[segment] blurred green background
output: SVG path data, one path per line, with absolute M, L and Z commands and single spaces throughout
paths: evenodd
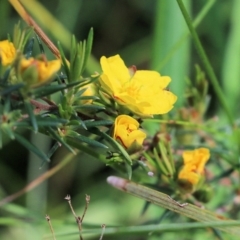
M 170 88 L 178 97 L 177 107 L 182 106 L 184 101 L 185 80 L 195 78 L 194 64 L 202 65 L 189 35 L 186 24 L 175 0 L 124 0 L 120 1 L 100 0 L 56 0 L 52 1 L 46 0 L 39 1 L 46 11 L 34 5 L 34 0 L 25 1 L 26 5 L 34 18 L 55 44 L 60 40 L 68 56 L 71 34 L 75 35 L 79 41 L 86 38 L 90 27 L 94 28 L 94 39 L 92 55 L 88 65 L 86 75 L 100 70 L 98 62 L 101 56 L 111 56 L 119 53 L 128 66 L 135 65 L 140 69 L 151 69 L 160 71 L 162 75 L 169 75 L 172 79 Z M 82 214 L 85 203 L 85 194 L 91 195 L 91 200 L 85 221 L 100 228 L 100 224 L 125 226 L 139 224 L 150 219 L 156 219 L 162 214 L 163 210 L 152 205 L 144 216 L 139 217 L 144 204 L 142 200 L 129 196 L 114 189 L 105 182 L 108 175 L 118 174 L 97 159 L 91 158 L 85 154 L 79 153 L 71 162 L 55 175 L 32 191 L 20 197 L 10 204 L 5 205 L 0 208 L 0 233 L 1 239 L 42 239 L 43 235 L 51 234 L 48 226 L 44 219 L 46 214 L 50 214 L 55 233 L 67 233 L 72 232 L 76 234 L 61 236 L 56 239 L 77 239 L 77 227 L 74 223 L 74 219 L 64 198 L 68 194 L 72 195 L 74 208 L 78 214 Z M 238 12 L 240 8 L 240 0 L 219 0 L 215 1 L 207 0 L 189 1 L 184 2 L 192 18 L 197 20 L 197 31 L 207 54 L 226 95 L 230 109 L 236 118 L 239 114 L 239 84 L 239 72 L 240 28 L 238 27 L 240 19 Z M 28 152 L 16 142 L 5 139 L 3 148 L 0 152 L 0 199 L 23 188 L 27 183 L 58 163 L 69 153 L 65 149 L 61 149 L 54 155 L 50 164 L 40 169 L 41 161 L 33 154 Z M 0 0 L 0 40 L 6 39 L 8 34 L 12 34 L 13 26 L 21 19 L 7 0 Z M 211 232 L 204 230 L 197 230 L 193 232 L 183 231 L 179 233 L 164 233 L 157 236 L 129 236 L 111 237 L 106 236 L 102 239 L 202 239 L 206 237 L 214 239 Z M 36 145 L 47 153 L 52 143 L 48 138 L 42 135 L 24 132 L 32 141 Z M 210 86 L 211 103 L 207 114 L 211 117 L 219 113 L 219 103 L 215 96 L 214 89 Z M 219 186 L 218 197 L 226 194 Z M 216 200 L 212 205 L 216 207 L 221 201 Z M 53 57 L 45 47 L 49 59 Z M 83 239 L 99 239 L 94 236 Z M 176 222 L 182 220 L 176 216 Z M 34 51 L 39 52 L 37 46 Z M 46 9 L 52 18 L 47 15 Z

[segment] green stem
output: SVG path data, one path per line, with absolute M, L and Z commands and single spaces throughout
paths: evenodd
M 197 34 L 193 26 L 192 22 L 188 13 L 187 12 L 182 0 L 177 0 L 177 2 L 185 20 L 193 39 L 193 41 L 195 45 L 199 55 L 202 61 L 206 71 L 210 79 L 210 81 L 214 88 L 216 94 L 219 100 L 221 105 L 227 116 L 230 124 L 233 126 L 234 124 L 234 120 L 226 101 L 225 100 L 223 92 L 220 86 L 216 76 L 208 58 L 205 52 Z
M 205 209 L 199 208 L 199 207 L 189 203 L 180 203 L 176 201 L 169 196 L 161 192 L 156 191 L 139 184 L 129 181 L 125 179 L 113 176 L 107 177 L 107 182 L 114 187 L 124 192 L 126 192 L 134 196 L 142 199 L 151 203 L 179 214 L 201 222 L 204 224 L 210 222 L 216 223 L 220 223 L 224 220 L 227 220 L 228 223 L 236 223 L 235 227 L 229 227 L 231 226 L 225 227 L 215 227 L 221 230 L 239 236 L 240 232 L 240 228 L 236 221 L 232 220 L 233 219 L 228 219 L 213 212 Z

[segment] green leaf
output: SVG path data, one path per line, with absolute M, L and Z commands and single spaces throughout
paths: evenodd
M 14 138 L 15 140 L 15 137 L 13 132 L 10 126 L 6 123 L 4 124 L 2 124 L 1 128 L 8 137 L 13 140 Z
M 125 166 L 127 173 L 128 179 L 131 180 L 132 176 L 132 169 L 131 165 L 127 162 L 125 162 Z
M 81 60 L 79 68 L 79 74 L 81 75 L 83 71 L 83 66 L 85 55 L 86 43 L 85 39 L 84 41 L 79 43 L 79 53 L 81 56 Z
M 87 62 L 90 56 L 92 48 L 93 38 L 93 28 L 90 28 L 90 29 L 87 40 L 86 44 L 86 48 L 85 53 L 84 62 L 82 68 L 82 72 L 84 71 L 87 64 Z
M 3 135 L 1 127 L 0 129 L 0 149 L 2 149 L 3 143 Z
M 113 123 L 113 121 L 111 120 L 101 120 L 97 121 L 88 121 L 88 122 L 86 121 L 84 122 L 86 127 L 88 128 L 101 126 L 112 125 Z
M 112 137 L 96 128 L 89 130 L 97 135 L 102 136 L 104 138 L 112 145 L 121 152 L 121 153 L 124 158 L 126 166 L 125 165 L 128 175 L 129 179 L 131 179 L 132 174 L 132 170 L 131 166 L 132 164 L 132 160 L 126 150 L 116 141 L 112 138 Z
M 81 71 L 82 59 L 84 56 L 82 54 L 82 49 L 81 43 L 77 44 L 76 41 L 75 37 L 73 37 L 71 53 L 70 65 L 71 63 L 70 70 L 70 82 L 78 81 L 81 75 Z
M 2 96 L 12 93 L 12 92 L 17 90 L 21 88 L 26 84 L 23 83 L 18 83 L 20 84 L 11 85 L 8 87 L 4 87 L 4 89 L 0 92 L 0 96 Z
M 3 111 L 3 115 L 8 114 L 10 112 L 11 108 L 11 97 L 12 96 L 8 95 L 7 96 L 4 100 Z
M 47 155 L 50 159 L 52 156 L 61 145 L 60 146 L 59 142 L 55 142 L 55 143 L 50 150 Z
M 77 50 L 77 45 L 75 36 L 73 34 L 71 41 L 70 57 L 70 75 L 72 78 L 71 71 L 71 66 L 75 59 L 75 55 Z
M 73 108 L 74 110 L 85 109 L 100 110 L 105 110 L 105 108 L 106 107 L 97 105 L 91 104 L 83 104 L 85 105 L 81 105 L 75 106 L 77 105 L 73 106 Z
M 27 59 L 31 57 L 32 56 L 33 48 L 35 40 L 34 38 L 33 38 L 29 40 L 27 45 L 25 47 L 24 52 L 23 52 L 25 56 Z
M 68 120 L 59 118 L 60 119 L 47 118 L 43 118 L 37 117 L 36 120 L 39 127 L 47 126 L 58 127 L 68 123 Z M 26 120 L 24 120 L 20 122 L 16 122 L 14 125 L 18 127 L 26 127 L 30 126 L 30 122 Z
M 105 145 L 97 141 L 84 136 L 74 131 L 68 131 L 68 133 L 67 137 L 71 137 L 75 139 L 75 140 L 79 140 L 90 145 L 94 147 L 105 148 L 105 149 L 109 148 Z
M 53 128 L 49 127 L 46 128 L 47 130 L 50 134 L 50 136 L 60 143 L 64 146 L 71 152 L 75 155 L 76 155 L 76 153 L 71 147 L 71 146 L 66 143 Z
M 38 131 L 38 125 L 37 123 L 35 113 L 34 115 L 33 109 L 31 104 L 27 99 L 25 102 L 24 100 L 24 104 L 27 112 L 29 116 L 29 119 L 35 133 Z
M 99 100 L 99 97 L 95 96 L 81 96 L 77 98 L 75 98 L 75 101 L 89 100 Z
M 61 57 L 62 62 L 64 67 L 65 72 L 67 76 L 67 79 L 70 79 L 70 72 L 69 65 L 65 56 L 64 52 L 60 43 L 61 42 L 58 42 L 58 46 Z
M 34 153 L 38 156 L 43 160 L 49 162 L 50 162 L 50 160 L 47 155 L 34 145 L 25 138 L 23 137 L 19 134 L 15 132 L 14 131 L 14 135 L 17 141 L 20 143 L 30 151 Z
M 52 94 L 63 90 L 67 88 L 68 88 L 68 86 L 64 84 L 60 85 L 49 85 L 40 87 L 32 90 L 32 92 L 34 96 L 34 98 L 42 98 L 40 97 L 48 96 Z

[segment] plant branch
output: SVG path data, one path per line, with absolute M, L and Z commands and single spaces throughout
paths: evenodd
M 25 22 L 31 27 L 33 27 L 33 28 L 36 33 L 48 47 L 53 54 L 59 59 L 61 59 L 61 57 L 60 53 L 58 49 L 54 44 L 49 38 L 38 25 L 27 12 L 22 5 L 19 0 L 9 0 L 10 3 L 15 9 Z
M 197 33 L 193 25 L 189 15 L 182 1 L 183 0 L 177 0 L 177 2 L 185 20 L 193 39 L 193 41 L 200 57 L 202 61 L 206 71 L 208 73 L 210 81 L 219 100 L 221 105 L 227 116 L 230 124 L 234 127 L 234 120 L 231 112 L 229 108 L 226 100 L 217 78 L 208 58 L 202 45 L 199 38 Z

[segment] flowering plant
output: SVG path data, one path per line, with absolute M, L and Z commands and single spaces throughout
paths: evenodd
M 1 7 L 11 4 L 27 24 L 23 28 L 23 23 L 16 24 L 12 34 L 2 33 L 0 44 L 0 184 L 0 205 L 4 211 L 0 221 L 9 227 L 0 229 L 0 235 L 4 237 L 10 232 L 22 240 L 23 223 L 34 232 L 41 227 L 39 216 L 45 215 L 45 208 L 56 213 L 60 208 L 57 201 L 69 190 L 75 197 L 84 191 L 94 196 L 93 209 L 94 222 L 101 221 L 103 215 L 108 227 L 103 223 L 101 233 L 90 224 L 87 231 L 84 218 L 89 205 L 90 196 L 86 194 L 86 204 L 82 217 L 78 216 L 73 208 L 70 196 L 65 197 L 76 220 L 80 240 L 86 239 L 84 234 L 101 235 L 99 239 L 112 234 L 116 239 L 119 233 L 144 235 L 151 240 L 159 233 L 162 239 L 196 239 L 204 239 L 210 237 L 223 239 L 219 231 L 223 231 L 239 236 L 240 232 L 239 223 L 231 219 L 238 219 L 239 199 L 239 156 L 240 136 L 237 104 L 239 96 L 237 83 L 233 89 L 230 83 L 239 75 L 238 70 L 234 73 L 234 61 L 237 57 L 233 54 L 223 69 L 223 91 L 209 61 L 196 32 L 196 24 L 192 23 L 181 0 L 166 2 L 163 9 L 162 1 L 156 1 L 157 9 L 162 9 L 161 24 L 167 24 L 148 38 L 141 40 L 135 34 L 128 36 L 138 40 L 135 48 L 130 45 L 127 49 L 114 48 L 125 45 L 121 37 L 114 46 L 116 32 L 123 26 L 125 33 L 133 30 L 134 14 L 128 19 L 128 11 L 106 15 L 105 21 L 101 21 L 101 29 L 96 31 L 91 28 L 85 40 L 77 41 L 79 35 L 71 36 L 68 31 L 63 31 L 57 20 L 49 17 L 49 13 L 37 1 L 17 0 L 10 0 L 1 2 Z M 202 66 L 196 65 L 192 71 L 193 63 L 189 61 L 191 48 L 183 52 L 180 47 L 186 37 L 179 38 L 178 43 L 174 37 L 179 31 L 178 24 L 172 14 L 166 14 L 171 8 L 169 4 L 178 5 L 193 37 L 199 56 L 191 55 L 194 61 L 202 60 Z M 71 1 L 59 1 L 56 13 L 77 15 L 82 18 L 84 14 L 78 14 L 80 5 L 70 11 Z M 120 25 L 115 29 L 111 29 L 112 18 L 123 14 L 128 21 L 115 21 Z M 125 193 L 129 193 L 146 201 L 141 210 L 134 198 L 125 199 Z M 54 231 L 73 231 L 64 221 Z M 190 238 L 187 230 L 181 235 L 173 236 L 177 230 L 192 227 Z M 204 231 L 204 236 L 199 237 L 199 230 L 193 231 L 194 227 L 209 227 L 209 231 Z M 16 202 L 17 207 L 9 203 L 15 200 L 26 193 L 26 202 Z M 107 182 L 124 193 L 116 193 L 106 182 L 106 177 L 111 174 L 117 174 L 122 177 L 108 176 Z M 50 217 L 46 216 L 54 240 L 53 227 L 50 222 Z M 226 44 L 226 54 L 238 52 L 229 50 L 230 44 Z M 126 7 L 141 6 L 136 0 Z M 127 226 L 112 227 L 116 221 Z M 89 24 L 82 29 L 76 34 L 84 34 Z M 26 185 L 16 193 L 10 194 L 16 189 L 20 188 L 26 181 Z M 214 212 L 220 211 L 227 215 L 228 219 Z M 107 40 L 101 37 L 103 31 L 108 34 Z M 176 215 L 180 214 L 178 222 L 173 224 Z M 45 30 L 50 33 L 56 46 L 50 39 Z M 146 1 L 148 12 L 152 3 Z M 114 11 L 124 3 L 115 4 Z M 188 218 L 201 223 L 186 222 Z M 213 107 L 219 103 L 220 112 Z M 5 27 L 5 21 L 2 21 L 1 32 Z M 161 207 L 152 209 L 151 203 Z M 45 181 L 49 181 L 49 187 L 44 186 Z M 6 22 L 11 28 L 12 20 Z M 155 224 L 163 221 L 167 224 L 165 229 L 165 224 Z M 13 229 L 18 223 L 21 228 Z M 206 8 L 210 5 L 213 1 L 208 1 Z M 150 55 L 149 46 L 154 49 Z M 14 216 L 9 221 L 9 213 Z M 93 38 L 95 46 L 92 53 Z M 23 212 L 18 206 L 25 207 Z M 174 26 L 170 27 L 170 22 L 174 22 Z M 37 192 L 30 192 L 34 187 Z M 176 212 L 168 215 L 168 211 Z M 162 20 L 170 17 L 167 22 Z M 42 28 L 36 22 L 42 23 Z M 160 26 L 157 22 L 153 26 Z M 175 54 L 177 48 L 180 52 Z M 129 223 L 137 225 L 132 227 Z

